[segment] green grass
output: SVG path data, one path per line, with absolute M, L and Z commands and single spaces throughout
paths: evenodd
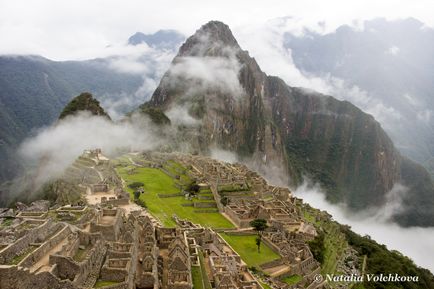
M 180 204 L 188 202 L 184 197 L 159 198 L 157 194 L 170 194 L 179 193 L 180 190 L 174 186 L 174 180 L 169 176 L 160 170 L 155 168 L 141 168 L 137 167 L 134 174 L 128 174 L 127 172 L 132 166 L 126 167 L 118 167 L 117 170 L 120 175 L 126 182 L 126 189 L 132 196 L 133 190 L 127 187 L 128 184 L 138 181 L 144 183 L 145 193 L 140 195 L 140 200 L 145 202 L 146 206 L 150 213 L 160 220 L 164 226 L 171 227 L 175 227 L 175 223 L 172 218 L 174 213 L 180 218 L 187 219 L 193 222 L 204 226 L 216 228 L 234 228 L 233 224 L 219 213 L 198 213 L 194 212 L 196 209 L 192 207 L 184 207 Z
M 292 275 L 290 276 L 285 277 L 281 280 L 284 282 L 288 284 L 288 285 L 292 285 L 296 284 L 302 280 L 302 277 L 299 275 Z
M 105 281 L 99 280 L 95 283 L 94 288 L 99 288 L 112 285 L 118 284 L 120 282 L 114 281 Z
M 337 265 L 337 261 L 343 253 L 346 247 L 348 246 L 344 235 L 340 232 L 338 228 L 329 225 L 329 231 L 326 235 L 324 241 L 325 250 L 324 253 L 324 261 L 322 265 L 322 273 L 332 273 L 336 272 Z
M 348 243 L 346 240 L 345 235 L 341 232 L 338 224 L 334 222 L 321 219 L 321 217 L 319 221 L 316 221 L 316 215 L 321 214 L 321 212 L 317 210 L 307 207 L 303 208 L 303 214 L 305 219 L 310 222 L 319 230 L 320 228 L 326 231 L 324 238 L 324 246 L 323 253 L 324 259 L 321 265 L 321 274 L 328 274 L 337 273 L 337 265 L 338 261 L 342 256 L 346 247 L 348 247 Z
M 202 274 L 201 270 L 199 266 L 193 266 L 192 265 L 191 270 L 193 285 L 193 289 L 204 289 L 203 282 Z
M 307 221 L 315 225 L 319 225 L 319 224 L 318 220 L 317 222 L 315 216 L 310 213 L 307 211 L 303 211 L 303 215 L 306 221 Z
M 205 267 L 205 262 L 204 257 L 202 251 L 200 249 L 198 254 L 201 267 L 201 271 L 203 283 L 204 289 L 212 289 L 212 287 L 207 274 Z
M 260 281 L 261 286 L 265 289 L 272 289 L 270 286 L 265 283 L 261 282 Z
M 254 266 L 258 269 L 261 264 L 275 260 L 281 257 L 276 253 L 268 246 L 262 241 L 261 247 L 261 251 L 262 252 L 258 253 L 257 248 L 255 241 L 256 239 L 256 235 L 236 236 L 238 235 L 229 235 L 225 233 L 220 234 L 229 244 L 240 256 L 246 264 L 250 267 Z
M 180 164 L 172 160 L 168 160 L 164 166 L 164 167 L 167 171 L 174 175 L 178 175 L 180 178 L 181 179 L 177 180 L 180 184 L 186 186 L 192 183 L 192 181 L 188 175 L 186 173 L 187 170 Z
M 14 219 L 15 218 L 6 218 L 2 223 L 0 226 L 1 227 L 7 227 L 11 225 L 13 223 Z

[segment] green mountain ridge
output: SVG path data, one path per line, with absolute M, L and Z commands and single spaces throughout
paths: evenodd
M 99 98 L 108 94 L 134 93 L 143 82 L 141 76 L 120 73 L 108 68 L 107 60 L 99 59 L 84 61 L 53 61 L 37 56 L 0 56 L 0 106 L 0 183 L 13 177 L 21 168 L 16 158 L 15 151 L 23 139 L 32 135 L 34 130 L 52 123 L 56 121 L 65 105 L 75 96 L 84 91 L 90 91 Z
M 111 120 L 110 117 L 100 105 L 99 101 L 94 98 L 90 93 L 84 92 L 86 93 L 82 93 L 74 98 L 68 103 L 60 114 L 59 119 L 61 120 L 71 115 L 75 115 L 81 111 L 88 111 L 93 115 L 106 117 L 107 119 Z

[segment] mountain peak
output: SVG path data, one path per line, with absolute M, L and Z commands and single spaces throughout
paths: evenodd
M 158 48 L 174 50 L 178 48 L 181 43 L 185 40 L 185 36 L 175 30 L 168 29 L 166 30 L 159 30 L 152 34 L 145 34 L 141 32 L 137 32 L 128 39 L 128 45 L 137 45 L 145 43 L 149 46 L 154 48 Z
M 210 21 L 197 30 L 194 35 L 188 38 L 186 42 L 180 48 L 178 56 L 221 56 L 228 48 L 232 48 L 236 50 L 241 50 L 240 46 L 230 30 L 229 26 L 219 21 Z
M 93 97 L 91 93 L 85 92 L 77 96 L 72 99 L 65 107 L 59 117 L 60 120 L 70 115 L 74 115 L 80 111 L 89 111 L 94 115 L 103 116 L 109 119 L 111 118 L 109 116 L 100 105 L 99 101 Z

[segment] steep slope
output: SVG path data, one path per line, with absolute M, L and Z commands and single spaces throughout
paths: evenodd
M 142 85 L 143 80 L 140 76 L 116 72 L 108 67 L 107 60 L 75 61 L 58 62 L 35 56 L 0 56 L 0 183 L 12 177 L 19 167 L 19 163 L 15 157 L 14 152 L 22 140 L 31 134 L 33 130 L 49 124 L 56 120 L 63 108 L 70 100 L 74 96 L 84 91 L 91 91 L 98 96 L 119 95 L 133 93 Z
M 32 134 L 36 129 L 50 124 L 57 119 L 62 109 L 73 97 L 84 91 L 89 91 L 98 98 L 109 113 L 114 112 L 113 117 L 117 117 L 132 110 L 149 97 L 161 76 L 166 69 L 172 56 L 185 37 L 174 30 L 160 30 L 153 34 L 144 34 L 139 32 L 129 38 L 128 45 L 137 45 L 145 42 L 150 48 L 138 47 L 133 50 L 129 46 L 126 50 L 135 52 L 127 55 L 123 53 L 104 58 L 80 61 L 54 61 L 38 56 L 28 56 L 0 55 L 0 183 L 13 177 L 19 168 L 14 152 L 24 138 Z
M 81 111 L 89 111 L 92 115 L 103 116 L 109 119 L 111 118 L 109 116 L 100 105 L 99 101 L 94 98 L 91 93 L 84 92 L 74 98 L 68 103 L 60 114 L 59 119 L 63 119 L 70 115 L 74 115 Z
M 407 19 L 390 21 L 381 18 L 364 22 L 361 28 L 342 26 L 330 33 L 321 34 L 310 31 L 298 36 L 288 33 L 284 34 L 284 45 L 286 49 L 291 49 L 291 55 L 297 68 L 311 75 L 329 78 L 330 76 L 345 80 L 348 85 L 354 85 L 367 92 L 368 96 L 362 98 L 343 96 L 346 100 L 353 101 L 364 110 L 372 110 L 381 104 L 386 108 L 381 115 L 384 127 L 393 140 L 399 150 L 405 155 L 429 167 L 430 160 L 434 155 L 434 121 L 432 114 L 434 107 L 432 100 L 434 88 L 433 77 L 434 30 L 417 20 L 411 18 Z
M 160 108 L 169 115 L 171 111 L 182 111 L 197 122 L 190 130 L 179 129 L 180 134 L 187 133 L 189 141 L 202 153 L 209 153 L 211 149 L 217 147 L 235 152 L 245 160 L 252 160 L 258 165 L 268 170 L 276 166 L 283 168 L 288 174 L 293 185 L 299 185 L 305 175 L 321 183 L 326 190 L 328 199 L 335 202 L 343 201 L 352 208 L 359 209 L 386 203 L 386 195 L 396 183 L 405 182 L 409 174 L 402 174 L 401 159 L 392 142 L 375 119 L 348 102 L 299 88 L 288 87 L 281 79 L 264 74 L 254 59 L 239 47 L 228 26 L 220 22 L 212 21 L 202 27 L 182 45 L 169 70 L 163 77 L 147 106 Z M 422 215 L 402 224 L 429 226 L 434 225 L 433 208 L 433 187 L 431 183 L 425 194 L 419 194 L 413 185 L 409 190 L 405 211 L 400 215 L 408 217 L 415 208 Z M 417 205 L 422 202 L 431 210 L 423 210 Z M 178 127 L 187 125 L 178 121 Z

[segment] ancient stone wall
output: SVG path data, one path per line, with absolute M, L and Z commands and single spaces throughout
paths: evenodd
M 3 249 L 0 253 L 0 264 L 6 264 L 10 262 L 14 257 L 18 255 L 26 249 L 27 249 L 30 244 L 39 242 L 39 240 L 45 240 L 46 236 L 47 236 L 59 229 L 63 225 L 59 224 L 53 224 L 52 220 L 50 219 L 46 221 L 46 222 L 30 231 L 25 235 L 12 244 Z
M 105 205 L 119 206 L 128 205 L 129 203 L 129 199 L 125 198 L 119 198 L 115 199 L 110 199 L 102 200 L 102 204 Z
M 44 243 L 28 256 L 19 264 L 22 266 L 29 267 L 36 263 L 37 262 L 52 249 L 68 236 L 71 232 L 71 230 L 69 226 L 65 226 L 62 230 L 55 235 Z
M 99 216 L 97 217 L 96 221 L 92 221 L 90 224 L 90 233 L 100 232 L 106 240 L 111 241 L 117 241 L 121 227 L 123 223 L 122 216 L 122 210 L 118 209 L 103 209 Z M 99 221 L 104 216 L 110 216 L 115 218 L 111 224 L 100 224 Z
M 253 219 L 241 219 L 238 214 L 237 214 L 230 208 L 226 206 L 223 211 L 224 212 L 226 213 L 237 226 L 241 228 L 246 228 L 250 227 L 250 221 Z
M 217 208 L 217 204 L 214 202 L 194 202 L 194 207 L 197 208 Z
M 56 264 L 56 270 L 55 270 L 57 277 L 58 277 L 63 280 L 67 279 L 71 281 L 75 280 L 74 279 L 80 271 L 80 267 L 78 263 L 73 261 L 72 258 L 59 255 L 51 255 L 49 258 L 49 264 L 52 265 Z
M 49 289 L 79 289 L 68 280 L 61 280 L 55 276 L 48 272 L 41 272 L 36 274 L 30 273 L 28 269 L 23 270 L 16 266 L 4 266 L 0 265 L 0 281 L 1 279 L 0 288 L 3 289 L 22 289 L 26 288 Z
M 122 282 L 127 281 L 128 273 L 130 265 L 129 262 L 129 259 L 118 259 L 114 260 L 112 259 L 108 259 L 102 268 L 100 274 L 102 280 L 113 281 Z M 127 261 L 128 263 L 122 266 L 118 265 L 114 265 L 110 263 L 116 262 L 120 261 Z

